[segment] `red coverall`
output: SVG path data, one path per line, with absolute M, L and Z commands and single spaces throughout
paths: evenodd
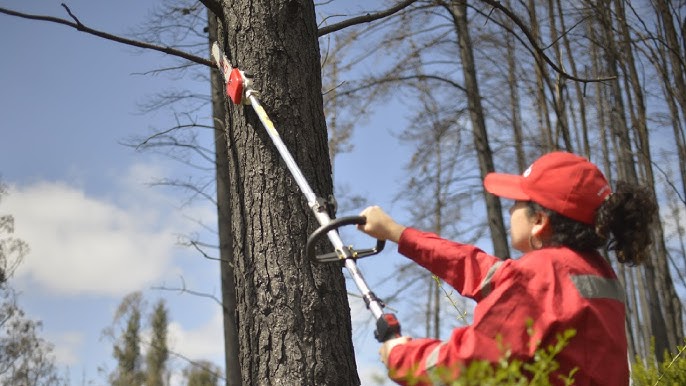
M 527 360 L 532 358 L 535 350 L 557 342 L 557 335 L 570 328 L 576 329 L 576 335 L 556 358 L 560 365 L 559 371 L 551 376 L 551 382 L 559 384 L 556 374 L 567 375 L 574 367 L 579 368 L 574 377 L 575 385 L 629 385 L 629 376 L 625 322 L 624 291 L 611 267 L 599 253 L 580 254 L 567 248 L 545 248 L 528 253 L 516 260 L 501 260 L 473 246 L 444 240 L 433 234 L 407 228 L 401 235 L 398 250 L 447 282 L 463 295 L 476 301 L 473 325 L 455 329 L 447 341 L 431 339 L 415 339 L 393 348 L 388 358 L 389 376 L 400 384 L 407 384 L 409 379 L 424 380 L 420 385 L 429 384 L 430 376 L 435 369 L 452 369 L 459 372 L 459 366 L 478 359 L 494 362 L 503 357 L 503 346 L 510 350 L 512 357 Z M 529 335 L 527 321 L 532 324 L 533 335 Z

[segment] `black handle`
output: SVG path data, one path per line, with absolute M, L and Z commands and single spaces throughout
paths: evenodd
M 376 340 L 382 343 L 391 339 L 401 337 L 401 329 L 400 324 L 394 314 L 384 313 L 377 319 L 376 326 L 376 330 L 374 333 Z
M 349 216 L 335 219 L 327 224 L 321 226 L 308 237 L 306 249 L 307 256 L 312 260 L 318 262 L 326 262 L 339 261 L 340 258 L 336 252 L 329 253 L 320 255 L 316 255 L 315 248 L 320 238 L 325 236 L 329 231 L 337 229 L 343 226 L 352 225 L 364 225 L 366 222 L 366 217 L 362 216 Z M 385 246 L 385 240 L 377 240 L 375 248 L 360 250 L 351 250 L 354 259 L 370 256 L 376 254 L 377 254 L 383 250 Z

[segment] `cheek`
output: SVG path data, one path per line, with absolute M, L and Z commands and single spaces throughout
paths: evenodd
M 530 234 L 529 223 L 524 215 L 523 217 L 521 213 L 516 212 L 511 216 L 510 223 L 510 229 L 511 243 L 514 248 L 520 250 L 525 249 L 528 244 L 528 239 Z

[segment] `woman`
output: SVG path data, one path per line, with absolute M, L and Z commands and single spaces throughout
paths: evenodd
M 603 246 L 613 253 L 619 263 L 634 265 L 642 263 L 651 242 L 650 229 L 657 208 L 648 189 L 618 182 L 614 193 L 601 171 L 586 159 L 567 152 L 552 152 L 538 159 L 521 176 L 492 173 L 485 177 L 484 186 L 489 193 L 515 201 L 510 210 L 510 234 L 512 247 L 524 253 L 520 259 L 502 260 L 487 254 L 474 246 L 454 242 L 398 224 L 378 207 L 369 207 L 360 214 L 368 219 L 359 229 L 375 238 L 397 242 L 400 252 L 440 277 L 465 296 L 477 301 L 472 325 L 455 329 L 448 340 L 399 338 L 385 342 L 379 351 L 392 379 L 399 383 L 431 384 L 440 373 L 443 382 L 447 371 L 453 379 L 459 376 L 459 370 L 474 360 L 498 361 L 507 351 L 512 359 L 531 360 L 537 348 L 556 343 L 559 335 L 572 328 L 576 334 L 556 358 L 561 368 L 550 378 L 554 385 L 561 382 L 556 375 L 568 375 L 575 367 L 574 385 L 627 385 L 629 381 L 623 288 L 611 266 L 597 250 Z

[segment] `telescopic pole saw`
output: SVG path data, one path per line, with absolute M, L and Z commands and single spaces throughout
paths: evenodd
M 354 216 L 331 219 L 328 213 L 327 201 L 315 195 L 295 161 L 280 137 L 278 132 L 258 99 L 257 92 L 252 89 L 251 80 L 245 73 L 237 68 L 232 67 L 228 59 L 215 41 L 211 48 L 212 57 L 224 77 L 226 84 L 226 94 L 235 105 L 243 104 L 252 106 L 258 117 L 305 197 L 309 206 L 321 226 L 308 237 L 306 249 L 307 256 L 314 261 L 321 263 L 343 261 L 364 300 L 367 307 L 372 313 L 376 320 L 375 338 L 381 343 L 400 336 L 400 325 L 394 314 L 383 312 L 385 305 L 369 288 L 356 263 L 356 259 L 376 254 L 382 251 L 385 245 L 385 240 L 377 240 L 376 247 L 369 249 L 357 250 L 352 247 L 344 245 L 337 230 L 343 226 L 365 224 L 366 218 L 362 216 Z M 326 235 L 334 248 L 334 252 L 319 255 L 315 254 L 315 247 L 319 240 Z

